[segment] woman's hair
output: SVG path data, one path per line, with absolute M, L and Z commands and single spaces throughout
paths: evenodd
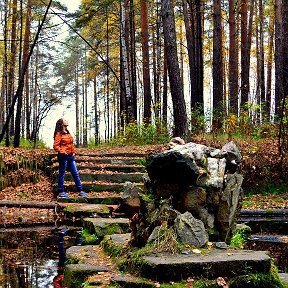
M 54 140 L 55 138 L 55 137 L 58 132 L 62 132 L 63 130 L 63 124 L 64 120 L 63 118 L 59 118 L 61 119 L 57 120 L 54 132 Z M 67 132 L 69 133 L 68 129 Z

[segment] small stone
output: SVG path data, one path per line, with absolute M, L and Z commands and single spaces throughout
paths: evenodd
M 227 249 L 228 247 L 228 245 L 224 242 L 216 242 L 215 245 L 216 248 L 221 249 Z

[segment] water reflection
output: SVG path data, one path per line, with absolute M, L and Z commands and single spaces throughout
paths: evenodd
M 7 288 L 62 288 L 64 263 L 66 259 L 65 251 L 69 246 L 74 245 L 75 237 L 69 234 L 67 229 L 51 229 L 49 230 L 26 231 L 0 230 L 0 287 Z

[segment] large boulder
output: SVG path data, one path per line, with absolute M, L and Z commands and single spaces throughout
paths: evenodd
M 155 239 L 158 230 L 161 225 L 167 225 L 177 231 L 177 236 L 182 242 L 201 247 L 207 243 L 208 239 L 212 241 L 225 241 L 229 242 L 231 234 L 236 222 L 242 199 L 242 188 L 243 176 L 237 171 L 242 157 L 235 143 L 229 142 L 220 149 L 194 143 L 179 143 L 173 142 L 172 149 L 159 153 L 147 156 L 147 173 L 145 180 L 148 195 L 141 198 L 138 216 L 130 223 L 135 223 L 132 238 L 143 246 L 148 239 Z

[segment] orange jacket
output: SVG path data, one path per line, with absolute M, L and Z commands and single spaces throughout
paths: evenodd
M 55 137 L 53 147 L 55 151 L 61 154 L 67 154 L 65 155 L 72 154 L 76 154 L 76 150 L 74 145 L 73 142 L 73 138 L 71 134 L 69 133 L 57 132 L 56 136 Z

